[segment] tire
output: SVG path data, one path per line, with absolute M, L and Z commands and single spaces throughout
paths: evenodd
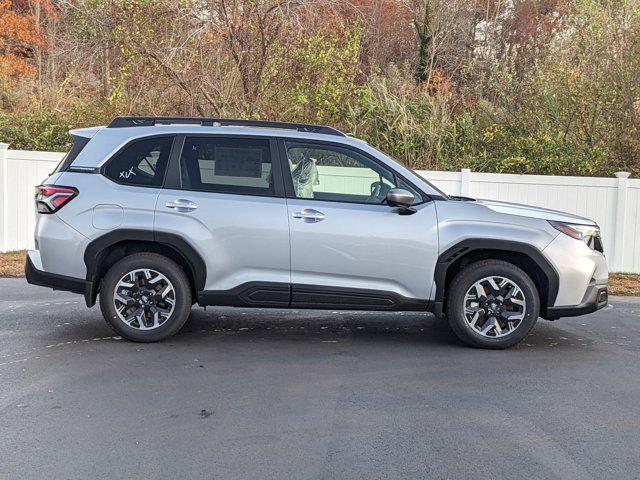
M 124 338 L 137 342 L 154 342 L 166 339 L 177 333 L 185 323 L 190 313 L 192 304 L 191 285 L 184 271 L 178 264 L 166 257 L 153 253 L 138 253 L 123 258 L 111 267 L 103 279 L 100 290 L 100 307 L 106 323 L 118 334 Z
M 463 343 L 475 347 L 490 349 L 504 349 L 519 343 L 529 334 L 538 319 L 540 306 L 539 296 L 536 286 L 528 275 L 518 267 L 505 261 L 488 259 L 471 264 L 455 276 L 448 289 L 446 305 L 449 324 L 456 335 Z

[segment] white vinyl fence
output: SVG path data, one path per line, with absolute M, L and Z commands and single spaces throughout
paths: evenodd
M 35 186 L 40 184 L 55 168 L 64 155 L 63 153 L 15 150 L 8 150 L 8 145 L 0 142 L 0 252 L 33 248 L 35 223 L 35 209 L 34 202 Z
M 611 271 L 640 272 L 640 180 L 628 178 L 629 174 L 620 171 L 614 178 L 548 176 L 478 173 L 464 169 L 460 172 L 422 171 L 417 172 L 448 194 L 528 204 L 573 213 L 596 220 L 602 229 L 606 255 Z M 34 189 L 55 167 L 62 157 L 62 153 L 8 150 L 8 145 L 0 143 L 0 251 L 6 251 L 33 248 L 33 234 L 35 226 L 35 215 L 33 201 Z M 357 183 L 370 184 L 370 178 L 355 178 L 351 176 L 348 181 Z M 337 167 L 320 167 L 324 177 Z M 344 172 L 336 181 L 346 182 Z

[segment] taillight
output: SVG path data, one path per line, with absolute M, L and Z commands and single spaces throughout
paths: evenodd
M 78 195 L 78 190 L 73 187 L 59 186 L 41 185 L 36 187 L 36 194 L 35 199 L 38 213 L 47 214 L 55 213 L 71 200 Z

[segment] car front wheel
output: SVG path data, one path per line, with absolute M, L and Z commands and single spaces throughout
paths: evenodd
M 451 327 L 460 340 L 469 345 L 482 348 L 497 349 L 506 348 L 516 344 L 526 337 L 536 323 L 539 313 L 539 296 L 535 285 L 529 276 L 517 266 L 501 260 L 483 260 L 470 265 L 456 275 L 449 288 L 447 299 L 447 317 Z

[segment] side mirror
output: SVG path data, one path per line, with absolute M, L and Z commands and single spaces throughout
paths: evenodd
M 389 190 L 386 197 L 388 205 L 392 207 L 409 208 L 413 203 L 415 198 L 413 194 L 406 190 L 398 188 L 394 188 Z
M 415 198 L 413 194 L 406 190 L 398 188 L 394 188 L 388 191 L 386 198 L 387 204 L 391 207 L 395 207 L 399 208 L 398 214 L 405 215 L 415 213 L 415 209 L 411 208 Z

